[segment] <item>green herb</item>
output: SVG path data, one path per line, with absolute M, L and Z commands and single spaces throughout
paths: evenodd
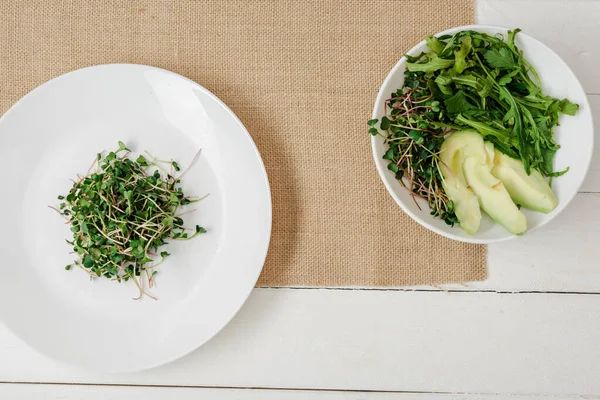
M 192 234 L 188 234 L 181 216 L 188 212 L 180 212 L 181 207 L 200 200 L 185 195 L 179 186 L 181 178 L 187 171 L 176 177 L 171 173 L 161 173 L 162 168 L 159 163 L 168 163 L 177 171 L 181 170 L 176 162 L 156 160 L 153 156 L 149 159 L 141 155 L 133 162 L 129 157 L 131 150 L 120 141 L 118 150 L 108 153 L 104 158 L 99 153 L 87 175 L 78 179 L 66 196 L 57 196 L 61 202 L 59 208 L 51 207 L 66 218 L 73 233 L 73 239 L 68 241 L 78 258 L 74 263 L 66 266 L 67 271 L 75 264 L 90 274 L 91 278 L 104 277 L 118 282 L 132 280 L 139 289 L 138 300 L 145 294 L 151 297 L 146 290 L 152 287 L 157 268 L 169 254 L 166 250 L 158 253 L 158 249 L 167 244 L 168 239 L 190 239 L 207 231 L 198 225 Z M 194 165 L 201 153 L 197 153 L 188 170 Z
M 502 47 L 498 48 L 493 48 L 484 52 L 484 57 L 489 67 L 501 69 L 512 69 L 518 67 L 516 63 L 512 53 L 508 47 Z M 468 35 L 465 39 L 469 38 Z

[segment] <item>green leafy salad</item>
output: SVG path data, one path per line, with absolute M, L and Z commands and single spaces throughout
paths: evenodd
M 140 154 L 135 160 L 129 158 L 131 151 L 123 142 L 119 142 L 119 148 L 103 156 L 98 154 L 86 176 L 77 178 L 68 194 L 57 196 L 61 202 L 58 208 L 52 207 L 68 221 L 74 238 L 68 241 L 77 257 L 73 263 L 66 266 L 67 271 L 76 266 L 87 272 L 92 279 L 102 277 L 118 282 L 132 280 L 139 290 L 138 300 L 145 294 L 153 298 L 146 290 L 151 287 L 159 266 L 170 254 L 159 250 L 171 240 L 188 240 L 207 231 L 198 225 L 190 232 L 184 228 L 183 215 L 193 210 L 182 212 L 180 208 L 202 199 L 187 197 L 179 186 L 181 179 L 197 160 L 201 152 L 196 155 L 189 168 L 182 172 L 176 161 L 159 160 L 148 153 L 148 158 Z
M 400 183 L 408 189 L 414 198 L 423 198 L 428 202 L 433 216 L 441 218 L 449 225 L 459 224 L 469 234 L 475 234 L 479 229 L 482 209 L 512 233 L 520 235 L 527 231 L 527 221 L 521 207 L 544 213 L 550 212 L 559 204 L 550 186 L 552 178 L 566 173 L 568 169 L 557 171 L 553 170 L 553 159 L 560 146 L 553 139 L 553 129 L 559 122 L 559 114 L 575 115 L 579 106 L 566 99 L 558 99 L 544 94 L 538 74 L 514 43 L 520 29 L 514 29 L 505 38 L 474 31 L 466 31 L 438 37 L 428 36 L 426 42 L 431 51 L 414 56 L 407 56 L 404 86 L 391 95 L 385 104 L 385 117 L 368 122 L 370 134 L 384 136 L 387 149 L 384 158 Z

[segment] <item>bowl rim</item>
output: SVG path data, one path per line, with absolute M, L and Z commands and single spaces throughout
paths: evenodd
M 506 232 L 505 236 L 489 239 L 481 239 L 476 236 L 464 237 L 439 229 L 430 223 L 427 218 L 434 218 L 428 214 L 426 219 L 417 215 L 404 205 L 403 201 L 395 194 L 392 186 L 383 176 L 389 172 L 378 163 L 379 157 L 376 148 L 378 138 L 374 135 L 371 139 L 371 144 L 373 159 L 381 180 L 391 196 L 404 212 L 423 227 L 442 236 L 461 242 L 479 244 L 488 244 L 506 241 L 522 237 Z M 592 150 L 585 164 L 585 168 L 576 189 L 564 200 L 557 207 L 552 217 L 541 222 L 536 226 L 527 230 L 526 235 L 537 230 L 554 219 L 562 212 L 578 193 L 590 169 L 594 145 L 594 133 L 593 114 L 588 112 L 591 131 L 591 146 Z M 420 48 L 426 45 L 426 41 L 422 40 L 406 52 L 391 69 L 378 90 L 371 117 L 375 119 L 382 105 L 382 100 L 385 96 L 384 89 L 399 70 L 405 69 L 406 54 L 411 55 Z M 579 87 L 584 94 L 582 108 L 590 109 L 588 98 L 580 80 L 569 65 L 551 48 L 537 39 L 521 31 L 519 35 L 525 37 L 554 54 L 558 59 L 572 74 Z M 509 31 L 515 29 L 497 25 L 475 24 L 453 27 L 432 35 L 437 37 L 442 35 L 451 34 L 466 30 L 480 31 L 491 30 Z M 461 229 L 455 225 L 454 229 Z M 429 208 L 428 204 L 424 206 Z

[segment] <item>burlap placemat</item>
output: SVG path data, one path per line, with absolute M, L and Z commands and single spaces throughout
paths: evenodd
M 202 84 L 227 103 L 247 127 L 256 142 L 266 164 L 273 195 L 273 235 L 267 262 L 259 286 L 320 286 L 369 285 L 392 286 L 480 280 L 485 278 L 485 248 L 446 240 L 421 227 L 404 214 L 387 193 L 374 168 L 366 126 L 378 88 L 394 63 L 426 34 L 473 22 L 473 0 L 337 1 L 329 0 L 283 1 L 214 1 L 168 0 L 124 1 L 29 0 L 0 2 L 0 114 L 37 85 L 73 69 L 104 63 L 141 63 L 172 70 Z

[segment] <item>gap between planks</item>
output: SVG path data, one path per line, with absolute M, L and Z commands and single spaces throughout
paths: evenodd
M 576 291 L 554 291 L 532 290 L 504 290 L 482 289 L 460 289 L 426 288 L 412 289 L 414 288 L 397 288 L 375 287 L 312 287 L 290 286 L 260 286 L 255 289 L 284 290 L 288 289 L 295 290 L 313 290 L 317 291 L 321 290 L 328 291 L 381 291 L 404 292 L 421 292 L 462 293 L 481 293 L 502 294 L 515 295 L 528 294 L 537 295 L 541 294 L 576 295 L 600 295 L 600 292 Z
M 251 386 L 247 387 L 243 386 L 223 386 L 201 385 L 164 385 L 142 384 L 129 384 L 89 383 L 49 382 L 35 382 L 21 381 L 17 382 L 11 381 L 0 381 L 0 384 L 15 385 L 39 385 L 62 386 L 104 387 L 129 387 L 152 388 L 167 388 L 190 389 L 213 389 L 236 390 L 290 391 L 325 392 L 330 392 L 334 393 L 338 392 L 357 393 L 386 393 L 409 394 L 424 394 L 447 395 L 455 395 L 482 394 L 480 393 L 458 393 L 439 391 L 405 391 L 399 390 L 341 389 L 306 388 L 284 387 L 269 387 Z
M 285 387 L 235 386 L 188 385 L 162 385 L 140 384 L 112 384 L 108 383 L 102 384 L 75 383 L 61 382 L 24 382 L 0 381 L 0 385 L 25 385 L 83 387 L 121 387 L 126 388 L 195 389 L 232 390 L 240 390 L 273 391 L 335 393 L 374 394 L 423 395 L 456 396 L 485 396 L 502 398 L 509 397 L 520 397 L 522 396 L 526 398 L 542 396 L 551 398 L 556 396 L 543 393 L 501 393 L 467 392 L 430 391 L 377 390 L 369 389 L 334 389 Z M 595 400 L 600 399 L 600 395 L 586 395 L 570 394 L 558 396 L 562 398 L 567 397 L 574 397 L 584 399 Z

